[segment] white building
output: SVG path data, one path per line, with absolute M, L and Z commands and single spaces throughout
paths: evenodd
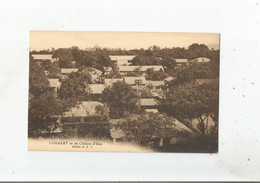
M 199 57 L 191 60 L 190 61 L 190 62 L 194 62 L 197 63 L 195 62 L 200 63 L 207 63 L 211 61 L 212 60 L 206 57 Z
M 36 61 L 50 61 L 52 63 L 56 61 L 58 61 L 58 59 L 54 58 L 52 58 L 52 54 L 32 54 L 33 59 Z
M 122 65 L 126 66 L 132 64 L 132 59 L 137 55 L 111 55 L 109 56 L 111 60 L 119 66 L 123 66 Z
M 145 72 L 149 69 L 153 69 L 155 71 L 163 71 L 164 73 L 164 69 L 162 65 L 145 65 L 143 66 L 120 66 L 118 67 L 119 71 L 122 75 L 125 75 L 136 72 L 136 73 L 140 73 L 141 75 L 145 74 Z

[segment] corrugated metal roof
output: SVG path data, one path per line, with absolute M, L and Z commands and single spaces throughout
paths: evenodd
M 78 70 L 78 68 L 61 68 L 61 73 L 64 74 L 68 74 L 73 72 L 77 72 Z
M 197 57 L 199 58 L 192 59 L 191 62 L 199 62 L 200 63 L 209 62 L 212 60 L 206 57 Z
M 157 106 L 159 103 L 159 101 L 153 98 L 141 98 L 143 99 L 139 99 L 139 104 L 142 106 Z
M 189 62 L 188 59 L 173 59 L 177 62 L 175 63 L 188 63 Z
M 61 84 L 62 83 L 60 83 L 58 78 L 52 78 L 48 79 L 50 86 L 50 87 L 54 87 L 57 88 L 55 87 L 59 88 Z
M 36 60 L 52 60 L 53 58 L 52 59 L 52 54 L 32 54 L 33 59 Z
M 137 55 L 111 55 L 109 56 L 111 60 L 121 61 L 124 60 L 128 60 L 126 61 L 131 60 Z
M 71 108 L 69 111 L 64 113 L 64 117 L 78 117 L 91 116 L 98 115 L 96 111 L 96 107 L 100 105 L 103 106 L 105 106 L 101 103 L 96 101 L 82 101 L 80 104 L 75 107 Z
M 102 94 L 102 93 L 106 86 L 103 84 L 88 84 L 88 87 L 86 89 L 87 92 L 90 92 L 90 94 Z
M 158 110 L 156 109 L 145 109 L 145 112 L 149 112 L 158 113 Z
M 160 70 L 164 71 L 163 66 L 161 65 L 146 65 L 144 66 L 119 66 L 119 72 L 133 72 L 137 69 L 139 69 L 139 71 L 144 72 L 149 69 L 152 69 L 153 67 L 154 71 L 160 71 Z
M 131 85 L 146 84 L 146 80 L 145 77 L 124 77 L 124 82 L 130 85 Z

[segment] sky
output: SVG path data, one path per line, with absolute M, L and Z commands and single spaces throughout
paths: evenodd
M 94 32 L 72 31 L 30 31 L 30 50 L 34 50 L 39 51 L 39 50 L 55 48 L 55 49 L 62 48 L 68 48 L 73 46 L 77 46 L 82 49 L 98 46 L 102 48 L 119 48 L 128 50 L 131 49 L 138 49 L 142 48 L 146 49 L 151 46 L 155 45 L 162 48 L 183 47 L 188 48 L 192 43 L 205 44 L 210 48 L 219 49 L 219 41 L 220 35 L 212 33 L 166 33 L 144 32 Z

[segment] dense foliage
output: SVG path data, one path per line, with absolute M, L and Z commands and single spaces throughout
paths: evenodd
M 139 108 L 137 104 L 138 98 L 137 92 L 129 85 L 125 83 L 118 81 L 111 86 L 113 87 L 108 87 L 103 91 L 103 95 L 104 101 L 105 102 L 107 103 L 110 110 L 110 116 L 113 118 L 119 118 L 123 117 L 126 112 L 135 113 L 139 111 Z

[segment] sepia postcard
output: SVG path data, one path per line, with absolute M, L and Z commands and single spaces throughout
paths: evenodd
M 215 33 L 167 33 L 145 32 L 93 32 L 71 31 L 30 31 L 29 65 L 29 91 L 28 120 L 28 150 L 70 151 L 136 152 L 172 152 L 195 153 L 218 153 L 218 147 L 219 76 L 220 35 Z

